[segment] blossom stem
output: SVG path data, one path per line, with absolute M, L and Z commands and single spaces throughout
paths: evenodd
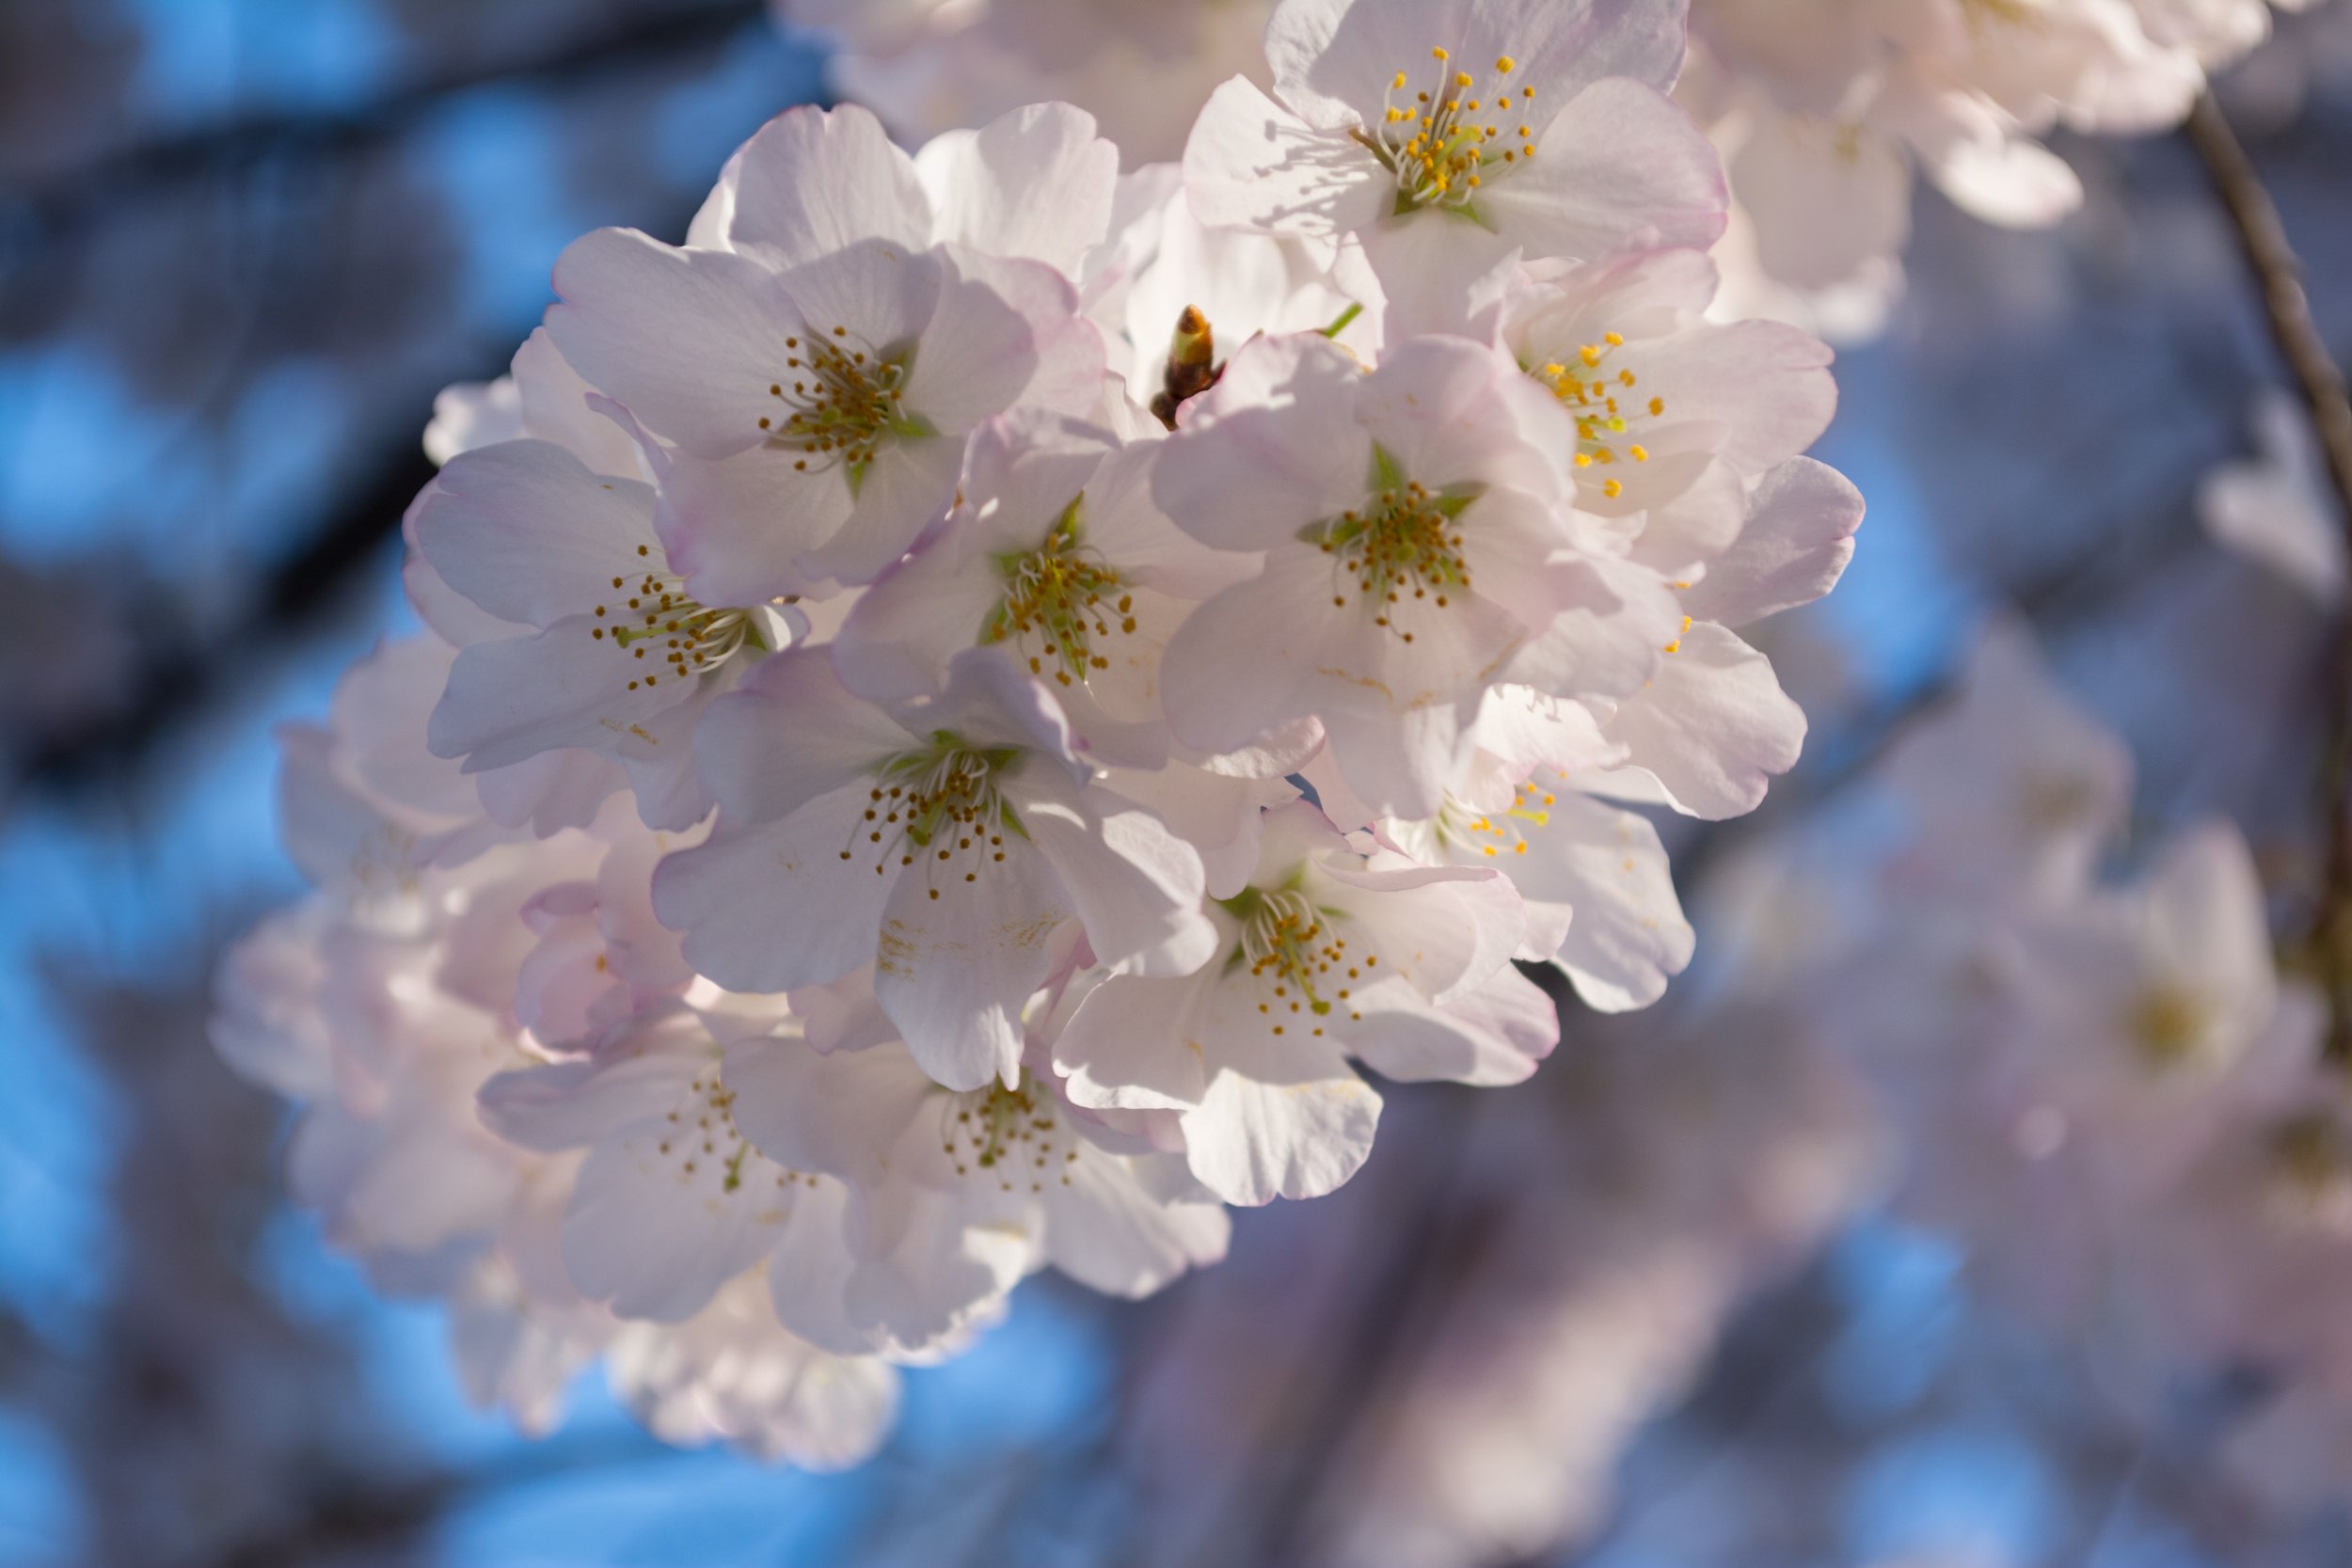
M 2258 282 L 2270 333 L 2308 404 L 2348 544 L 2352 544 L 2352 404 L 2344 372 L 2328 349 L 2312 314 L 2303 273 L 2275 202 L 2219 105 L 2209 93 L 2199 98 L 2186 129 L 2236 232 L 2241 249 Z M 2352 789 L 2352 612 L 2340 610 L 2328 709 L 2329 721 L 2325 781 L 2326 849 L 2311 947 L 2330 1003 L 2329 1057 L 2352 1065 L 2352 808 L 2346 793 Z

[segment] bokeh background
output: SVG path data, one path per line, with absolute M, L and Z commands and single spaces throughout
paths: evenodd
M 1978 1298 L 1957 1252 L 1883 1210 L 1873 1130 L 1834 1066 L 1770 1030 L 1713 1029 L 1705 1006 L 1710 879 L 1770 833 L 1839 834 L 1845 788 L 1938 694 L 1988 616 L 2022 613 L 2070 687 L 2134 745 L 2144 835 L 2218 809 L 2263 833 L 2302 802 L 2291 741 L 2327 627 L 2307 597 L 2208 542 L 2193 502 L 2205 473 L 2249 451 L 2252 407 L 2281 382 L 2228 230 L 2185 140 L 2061 144 L 2092 192 L 2086 211 L 2051 234 L 1995 233 L 1921 196 L 1911 293 L 1884 339 L 1843 356 L 1844 411 L 1820 454 L 1856 479 L 1873 507 L 1854 570 L 1831 601 L 1770 628 L 1774 664 L 1815 720 L 1808 759 L 1757 818 L 1676 845 L 1704 957 L 1684 999 L 1627 1021 L 1570 1013 L 1561 1057 L 1508 1100 L 1444 1087 L 1398 1091 L 1371 1166 L 1330 1200 L 1240 1215 L 1234 1259 L 1136 1307 L 1033 1280 L 1005 1327 L 961 1362 L 911 1374 L 907 1418 L 879 1461 L 839 1478 L 660 1448 L 588 1378 L 558 1434 L 535 1443 L 466 1406 L 448 1368 L 439 1312 L 378 1298 L 278 1192 L 283 1107 L 230 1077 L 203 1038 L 210 973 L 223 945 L 298 885 L 275 843 L 272 725 L 320 712 L 342 668 L 407 621 L 394 578 L 400 511 L 430 473 L 418 436 L 442 385 L 494 376 L 538 316 L 561 245 L 608 222 L 676 237 L 728 150 L 771 113 L 822 94 L 823 55 L 749 0 L 0 0 L 0 1565 L 985 1565 L 1272 1562 L 1369 1529 L 1364 1563 L 1481 1563 L 1454 1515 L 1486 1509 L 1571 1538 L 1524 1560 L 1625 1568 L 2289 1568 L 2352 1561 L 2352 1531 L 2328 1508 L 2282 1529 L 2225 1474 L 2180 1462 L 2102 1400 L 2099 1346 L 2050 1342 Z M 2352 38 L 2337 7 L 2296 25 L 2224 87 L 2306 259 L 2329 341 L 2352 347 Z

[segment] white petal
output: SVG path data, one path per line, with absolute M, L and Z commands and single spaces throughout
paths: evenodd
M 927 248 L 933 241 L 930 207 L 911 158 L 895 146 L 873 113 L 855 104 L 828 111 L 808 107 L 791 109 L 761 129 L 738 155 L 732 210 L 725 230 L 729 245 L 782 272 L 864 240 L 882 238 L 914 252 Z
M 1804 713 L 1780 689 L 1768 659 L 1718 625 L 1698 622 L 1684 634 L 1678 651 L 1665 658 L 1651 685 L 1621 705 L 1603 729 L 1629 748 L 1630 773 L 1649 775 L 1675 810 L 1708 820 L 1723 820 L 1751 812 L 1763 800 L 1772 778 L 1788 771 L 1800 757 L 1806 728 Z
M 1075 277 L 1088 255 L 1107 234 L 1119 173 L 1119 149 L 1097 135 L 1093 117 L 1064 103 L 1016 109 L 977 132 L 948 133 L 924 147 L 914 163 L 936 216 L 935 237 L 998 257 L 1033 259 Z
M 1346 1182 L 1369 1157 L 1382 1105 L 1379 1095 L 1337 1062 L 1332 1076 L 1297 1083 L 1263 1084 L 1230 1071 L 1217 1074 L 1200 1108 L 1184 1113 L 1183 1123 L 1191 1168 L 1203 1184 L 1229 1203 L 1258 1207 L 1279 1196 L 1299 1199 L 1324 1196 Z
M 1734 545 L 1709 563 L 1706 578 L 1682 596 L 1684 611 L 1698 619 L 1738 627 L 1821 597 L 1835 586 L 1851 558 L 1865 509 L 1860 492 L 1840 473 L 1810 459 L 1797 458 L 1769 473 L 1751 497 L 1746 523 Z
M 415 541 L 448 585 L 501 620 L 545 628 L 566 617 L 587 614 L 602 604 L 619 610 L 647 571 L 660 572 L 667 563 L 655 554 L 652 490 L 631 480 L 599 479 L 562 447 L 520 439 L 461 455 L 447 465 L 416 509 Z

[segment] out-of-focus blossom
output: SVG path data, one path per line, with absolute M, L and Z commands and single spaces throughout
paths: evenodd
M 2344 591 L 2345 528 L 2337 515 L 2341 505 L 2326 488 L 2323 462 L 2308 412 L 2296 399 L 2276 392 L 2256 404 L 2252 420 L 2258 454 L 2254 460 L 2230 464 L 2210 474 L 2197 497 L 2202 521 L 2217 541 L 2272 570 L 2322 604 L 2334 604 Z

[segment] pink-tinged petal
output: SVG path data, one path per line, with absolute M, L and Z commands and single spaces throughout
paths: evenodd
M 1645 817 L 1564 789 L 1546 809 L 1549 821 L 1525 834 L 1530 849 L 1502 865 L 1528 899 L 1569 906 L 1576 913 L 1555 956 L 1585 1004 L 1601 1012 L 1622 1012 L 1649 1006 L 1663 995 L 1670 979 L 1689 965 L 1696 939 L 1676 895 L 1669 859 L 1654 826 Z
M 408 547 L 400 571 L 405 594 L 420 620 L 441 641 L 454 647 L 517 635 L 528 628 L 528 624 L 509 621 L 487 613 L 449 585 L 416 546 L 415 520 L 429 501 L 437 495 L 437 479 L 421 491 L 410 509 L 403 530 Z
M 512 360 L 512 372 L 527 434 L 560 445 L 579 458 L 595 474 L 635 480 L 642 476 L 645 467 L 644 452 L 628 430 L 596 404 L 596 390 L 564 360 L 544 325 L 534 329 Z
M 1300 799 L 1297 789 L 1281 774 L 1266 777 L 1232 776 L 1173 761 L 1158 768 L 1112 769 L 1104 780 L 1105 788 L 1150 809 L 1201 857 L 1207 897 L 1222 899 L 1237 895 L 1257 865 L 1262 813 Z
M 588 1147 L 628 1127 L 659 1122 L 680 1102 L 698 1074 L 709 1065 L 707 1055 L 683 1051 L 650 1049 L 631 1052 L 616 1059 L 581 1060 L 504 1072 L 490 1079 L 478 1093 L 483 1122 L 500 1136 L 526 1149 L 546 1153 Z
M 1557 1010 L 1542 990 L 1512 969 L 1504 969 L 1466 997 L 1443 1006 L 1434 1006 L 1403 982 L 1388 981 L 1359 993 L 1354 1005 L 1364 1016 L 1348 1026 L 1344 1037 L 1350 1052 L 1384 1077 L 1402 1083 L 1454 1082 L 1479 1086 L 1502 1086 L 1525 1082 L 1558 1043 Z
M 723 676 L 698 681 L 692 693 L 684 701 L 655 715 L 620 738 L 617 746 L 644 826 L 658 832 L 685 832 L 708 816 L 716 804 L 697 766 L 693 742 L 703 718 L 726 689 Z
M 772 821 L 847 785 L 868 779 L 885 759 L 909 748 L 913 737 L 883 711 L 851 694 L 839 681 L 825 649 L 791 649 L 763 660 L 738 690 L 713 705 L 696 736 L 697 760 L 713 793 L 730 817 L 738 821 Z
M 1545 105 L 1562 103 L 1600 77 L 1630 77 L 1662 89 L 1673 87 L 1682 65 L 1687 8 L 1682 0 L 1285 0 L 1269 25 L 1267 47 L 1279 89 L 1289 103 L 1318 124 L 1344 125 L 1351 119 L 1379 123 L 1396 72 L 1407 73 L 1407 91 L 1445 87 L 1453 71 L 1470 72 L 1481 96 L 1523 86 L 1540 88 Z M 1446 47 L 1452 58 L 1441 67 L 1431 59 L 1434 46 Z M 1514 62 L 1507 75 L 1494 69 L 1503 56 Z
M 612 752 L 653 717 L 688 698 L 692 682 L 675 675 L 652 653 L 640 661 L 608 637 L 595 640 L 599 622 L 579 614 L 534 635 L 476 645 L 461 652 L 452 669 L 449 688 L 432 715 L 427 733 L 428 747 L 438 756 L 466 758 L 469 772 L 517 764 L 548 750 L 576 747 Z
M 1089 542 L 1104 546 L 1095 497 L 1088 493 L 1114 452 L 1140 463 L 1146 485 L 1152 442 L 1122 452 L 1118 436 L 1104 427 L 1049 410 L 1025 406 L 982 424 L 975 431 L 969 451 L 960 516 L 971 523 L 962 539 L 964 549 L 978 555 L 1037 549 L 1072 504 L 1087 494 L 1085 524 Z
M 1021 1012 L 1050 974 L 1049 943 L 1056 927 L 1072 913 L 1068 897 L 1042 859 L 1007 834 L 1006 858 L 971 871 L 929 872 L 925 849 L 909 847 L 916 861 L 896 879 L 882 917 L 876 958 L 875 994 L 926 1072 L 947 1088 L 972 1091 L 997 1078 L 1009 1085 L 1018 1082 L 1024 1039 Z
M 1181 1110 L 1201 1103 L 1207 1089 L 1208 1072 L 1194 1014 L 1204 989 L 1217 984 L 1216 975 L 1170 979 L 1112 976 L 1088 993 L 1055 1044 L 1055 1066 L 1071 1078 L 1070 1092 L 1077 1103 L 1098 1109 Z
M 1434 815 L 1469 762 L 1473 738 L 1469 724 L 1475 712 L 1440 701 L 1404 709 L 1352 705 L 1343 709 L 1327 705 L 1323 716 L 1332 758 L 1352 793 L 1378 813 L 1414 819 Z
M 1477 743 L 1518 781 L 1544 768 L 1566 775 L 1585 768 L 1612 767 L 1624 759 L 1623 747 L 1606 738 L 1591 710 L 1576 702 L 1549 697 L 1525 687 L 1505 687 L 1490 691 L 1478 720 Z
M 1620 705 L 1604 730 L 1629 748 L 1629 773 L 1654 781 L 1661 800 L 1677 811 L 1708 820 L 1723 820 L 1747 814 L 1762 802 L 1772 778 L 1786 772 L 1799 761 L 1807 726 L 1803 710 L 1781 690 L 1769 660 L 1721 626 L 1698 622 L 1684 634 L 1677 652 L 1664 657 L 1651 685 Z M 1629 798 L 1651 798 L 1635 782 Z
M 909 349 L 930 325 L 953 278 L 942 253 L 929 249 L 912 249 L 883 241 L 866 241 L 804 263 L 781 276 L 782 288 L 818 341 L 874 358 Z M 797 350 L 783 362 L 785 369 L 806 372 L 809 356 Z M 788 362 L 793 356 L 804 362 L 797 368 Z
M 724 230 L 730 245 L 780 272 L 871 238 L 889 241 L 908 250 L 925 250 L 932 241 L 932 214 L 912 159 L 893 144 L 879 120 L 866 108 L 849 105 L 829 111 L 809 107 L 792 109 L 768 123 L 739 152 L 730 217 Z
M 775 275 L 743 256 L 673 248 L 633 230 L 603 230 L 576 241 L 557 262 L 555 281 L 562 302 L 548 313 L 547 329 L 564 356 L 589 382 L 625 405 L 652 433 L 693 454 L 715 457 L 741 451 L 762 440 L 760 420 L 775 411 L 770 388 L 787 372 L 790 341 L 806 332 Z
M 1061 275 L 1037 261 L 997 259 L 963 250 L 949 250 L 947 279 L 906 385 L 906 406 L 940 431 L 959 436 L 1024 401 L 1074 415 L 1089 415 L 1100 399 L 1105 356 L 1098 329 L 1077 314 L 1076 293 Z
M 1298 1082 L 1263 1083 L 1228 1070 L 1215 1077 L 1200 1106 L 1182 1117 L 1189 1163 L 1197 1179 L 1224 1201 L 1242 1206 L 1262 1206 L 1279 1196 L 1300 1199 L 1325 1196 L 1346 1182 L 1369 1157 L 1381 1109 L 1381 1097 L 1347 1069 L 1333 1051 L 1330 1076 Z
M 963 1207 L 945 1196 L 929 1194 L 901 1183 L 872 1202 L 868 1210 L 881 1208 L 885 1198 L 898 1211 L 881 1225 L 889 1245 L 866 1252 L 852 1279 L 847 1306 L 853 1320 L 874 1324 L 902 1350 L 913 1354 L 951 1338 L 997 1302 L 1033 1263 L 1032 1243 L 1006 1227 L 969 1226 Z
M 1597 556 L 1575 562 L 1573 569 L 1588 579 L 1584 594 L 1518 652 L 1501 678 L 1558 697 L 1619 697 L 1640 690 L 1655 674 L 1665 656 L 1661 650 L 1678 637 L 1683 614 L 1681 603 L 1653 570 Z
M 1369 151 L 1341 129 L 1316 129 L 1272 100 L 1246 78 L 1236 77 L 1217 88 L 1193 129 L 1184 158 L 1185 186 L 1194 216 L 1210 229 L 1248 229 L 1286 236 L 1328 240 L 1370 227 L 1392 205 L 1396 185 Z
M 1832 351 L 1808 332 L 1779 323 L 1749 320 L 1725 326 L 1703 326 L 1659 343 L 1640 343 L 1624 351 L 1624 357 L 1639 373 L 1638 398 L 1658 398 L 1665 412 L 1641 426 L 1641 438 L 1655 451 L 1698 447 L 1717 452 L 1744 476 L 1755 477 L 1800 454 L 1827 429 L 1837 404 Z
M 737 1097 L 732 1111 L 739 1128 L 767 1158 L 794 1169 L 827 1174 L 864 1186 L 878 1185 L 887 1179 L 890 1151 L 938 1087 L 902 1050 L 886 1049 L 819 1053 L 800 1038 L 763 1037 L 731 1045 L 725 1057 L 724 1081 Z
M 1739 627 L 1820 598 L 1835 586 L 1853 555 L 1855 535 L 1865 516 L 1865 503 L 1859 491 L 1844 476 L 1818 462 L 1799 457 L 1769 473 L 1751 497 L 1747 520 L 1736 542 L 1709 564 L 1706 578 L 1682 595 L 1683 610 L 1698 619 Z
M 568 828 L 585 828 L 594 820 L 604 801 L 627 784 L 627 777 L 615 760 L 600 754 L 577 751 L 548 752 L 522 763 L 473 774 L 484 810 L 495 823 L 512 830 L 527 828 L 541 839 Z
M 1744 527 L 1749 498 L 1739 473 L 1729 463 L 1700 451 L 1661 456 L 1640 467 L 1622 499 L 1643 502 L 1639 533 L 1629 546 L 1629 560 L 1674 581 L 1689 580 L 1734 544 Z M 1582 503 L 1597 514 L 1617 504 L 1603 496 Z
M 1333 864 L 1321 869 L 1333 886 L 1332 901 L 1343 911 L 1351 948 L 1379 959 L 1381 972 L 1406 980 L 1421 993 L 1440 1006 L 1481 986 L 1508 965 L 1523 940 L 1526 914 L 1519 895 L 1508 879 L 1492 871 L 1437 866 L 1373 871 Z
M 943 688 L 950 659 L 961 650 L 980 644 L 1005 589 L 992 563 L 973 558 L 956 540 L 935 540 L 885 574 L 859 599 L 830 648 L 837 670 L 848 688 L 876 702 L 899 703 L 935 694 Z M 969 527 L 960 516 L 951 528 Z
M 2079 179 L 2064 160 L 2028 136 L 1990 103 L 1972 102 L 1966 94 L 1915 89 L 1890 92 L 1882 103 L 1879 119 L 1891 123 L 1911 143 L 1928 178 L 1956 205 L 1983 221 L 2010 228 L 2030 229 L 2052 225 L 2080 206 L 2085 193 Z
M 862 784 L 817 800 L 777 822 L 744 829 L 723 824 L 705 845 L 666 857 L 655 875 L 653 901 L 663 924 L 684 934 L 685 955 L 698 972 L 731 990 L 769 993 L 832 982 L 874 960 L 878 929 L 892 879 L 875 874 L 873 857 L 863 853 L 868 789 Z
M 1108 234 L 1119 177 L 1120 150 L 1098 135 L 1093 117 L 1064 103 L 1018 108 L 976 132 L 948 132 L 927 145 L 915 158 L 916 172 L 931 202 L 935 238 L 993 256 L 1033 259 L 1076 277 L 1088 255 Z
M 1264 575 L 1227 590 L 1193 612 L 1170 641 L 1162 673 L 1162 698 L 1172 730 L 1184 743 L 1213 753 L 1235 751 L 1310 711 L 1307 689 L 1318 668 L 1352 666 L 1359 639 L 1350 618 L 1331 614 L 1332 563 L 1317 550 L 1286 549 L 1268 557 Z
M 1188 975 L 1212 960 L 1218 943 L 1217 931 L 1201 911 L 1204 874 L 1200 855 L 1152 813 L 1099 788 L 1076 790 L 1066 780 L 1041 770 L 1015 781 L 1009 789 L 1028 837 L 1059 876 L 1098 961 L 1122 973 L 1153 975 Z
M 1559 476 L 1547 447 L 1572 445 L 1576 429 L 1554 397 L 1521 372 L 1508 356 L 1486 345 L 1454 338 L 1424 338 L 1394 347 L 1361 388 L 1359 418 L 1406 476 L 1433 491 L 1462 484 L 1514 489 L 1536 500 L 1559 496 Z
M 1073 784 L 1084 781 L 1091 770 L 1073 756 L 1071 733 L 1065 716 L 1043 683 L 1036 680 L 1002 647 L 965 649 L 951 660 L 946 689 L 935 704 L 904 708 L 899 716 L 908 728 L 923 734 L 945 728 L 974 746 L 1019 748 L 1032 753 L 1028 764 L 1043 768 L 1058 764 Z
M 841 473 L 834 468 L 801 469 L 802 455 L 777 447 L 758 447 L 717 460 L 680 455 L 671 467 L 660 492 L 658 526 L 672 566 L 696 602 L 715 606 L 747 606 L 806 593 L 818 586 L 805 566 L 806 555 L 835 537 L 850 515 L 854 500 Z
M 1825 290 L 1855 282 L 1880 259 L 1900 256 L 1911 236 L 1912 168 L 1895 139 L 1872 129 L 1857 130 L 1836 119 L 1765 113 L 1731 160 L 1731 173 L 1744 211 L 1753 223 L 1758 261 L 1770 277 L 1800 290 Z
M 1486 342 L 1495 338 L 1507 292 L 1520 277 L 1521 248 L 1462 213 L 1449 209 L 1427 209 L 1368 228 L 1361 235 L 1363 253 L 1387 299 L 1382 332 L 1387 342 L 1406 342 L 1421 335 L 1442 334 Z
M 1230 1218 L 1215 1202 L 1169 1203 L 1139 1182 L 1125 1161 L 1083 1152 L 1065 1166 L 1064 1182 L 1048 1183 L 1044 1195 L 1047 1259 L 1053 1266 L 1091 1289 L 1115 1296 L 1136 1300 L 1154 1292 L 1196 1264 L 1212 1264 L 1223 1257 L 1230 1233 Z
M 519 439 L 453 458 L 422 498 L 414 519 L 415 541 L 445 583 L 501 621 L 546 628 L 561 619 L 590 613 L 599 604 L 622 608 L 629 593 L 614 586 L 616 576 L 628 585 L 665 564 L 654 554 L 653 491 L 636 481 L 597 478 L 572 454 L 548 442 Z
M 705 1307 L 721 1287 L 771 1252 L 792 1199 L 767 1177 L 735 1183 L 724 1151 L 695 1161 L 690 1173 L 678 1150 L 662 1151 L 666 1124 L 659 1123 L 597 1146 L 583 1163 L 562 1232 L 565 1268 L 584 1297 L 606 1302 L 619 1316 L 680 1323 Z
M 1153 475 L 1153 499 L 1189 535 L 1218 549 L 1266 550 L 1295 539 L 1302 526 L 1339 515 L 1364 500 L 1374 483 L 1373 438 L 1357 419 L 1363 370 L 1343 349 L 1312 333 L 1256 341 L 1232 356 L 1217 388 L 1185 405 L 1184 433 L 1160 447 Z
M 832 537 L 801 556 L 794 563 L 794 572 L 802 580 L 856 585 L 868 584 L 894 566 L 953 506 L 965 444 L 961 436 L 891 439 L 882 446 L 856 483 L 851 510 Z
M 866 1355 L 887 1347 L 884 1338 L 869 1325 L 854 1323 L 848 1309 L 848 1293 L 860 1261 L 846 1242 L 851 1194 L 843 1183 L 818 1180 L 797 1173 L 789 1178 L 793 1190 L 790 1222 L 785 1225 L 769 1266 L 770 1299 L 778 1322 L 788 1331 L 822 1350 L 843 1356 Z
M 1498 233 L 1539 256 L 1590 259 L 1624 249 L 1683 245 L 1705 248 L 1722 235 L 1729 199 L 1720 161 L 1711 144 L 1684 112 L 1655 88 L 1629 79 L 1613 78 L 1594 83 L 1577 95 L 1537 140 L 1538 151 L 1486 185 L 1476 205 Z

